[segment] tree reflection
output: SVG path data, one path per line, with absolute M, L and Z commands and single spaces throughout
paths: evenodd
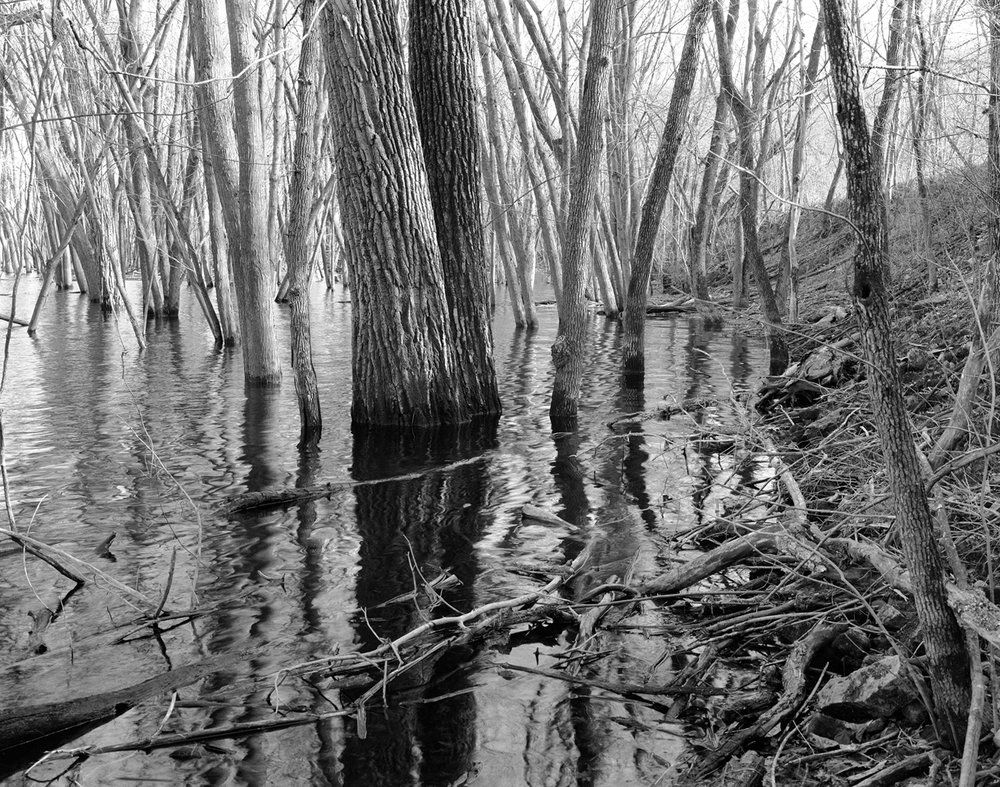
M 478 425 L 461 429 L 412 432 L 369 430 L 355 431 L 352 476 L 360 482 L 426 470 L 420 477 L 355 487 L 355 514 L 361 540 L 355 593 L 361 612 L 353 618 L 357 648 L 365 650 L 403 634 L 428 619 L 470 609 L 475 600 L 475 580 L 480 571 L 475 548 L 485 526 L 483 510 L 489 494 L 487 458 L 454 466 L 455 461 L 475 458 L 496 444 L 496 424 Z M 350 736 L 342 756 L 345 784 L 450 784 L 471 768 L 475 741 L 476 704 L 463 666 L 475 653 L 458 651 L 425 661 L 393 682 L 386 707 L 374 699 L 366 715 L 366 737 Z M 440 602 L 435 607 L 423 584 L 448 571 L 460 581 L 440 592 Z M 417 599 L 381 606 L 384 602 L 417 589 Z M 454 695 L 433 703 L 425 701 L 446 694 Z M 453 466 L 445 470 L 433 470 L 450 462 Z M 345 692 L 345 701 L 357 699 Z

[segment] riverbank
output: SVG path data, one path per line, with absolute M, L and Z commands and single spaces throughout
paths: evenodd
M 992 732 L 997 714 L 996 690 L 974 692 L 969 736 L 978 742 L 963 754 L 942 749 L 935 729 L 909 582 L 901 557 L 847 284 L 853 247 L 849 227 L 816 213 L 804 221 L 799 249 L 806 266 L 801 296 L 803 322 L 786 326 L 792 364 L 785 376 L 767 381 L 753 398 L 742 442 L 769 457 L 775 480 L 765 526 L 746 527 L 738 514 L 718 519 L 707 543 L 700 533 L 692 541 L 711 547 L 720 565 L 740 566 L 746 580 L 735 603 L 700 611 L 699 624 L 728 636 L 707 642 L 727 671 L 740 675 L 742 692 L 765 692 L 757 708 L 734 714 L 708 701 L 696 722 L 704 734 L 707 753 L 695 759 L 693 783 L 865 785 L 962 783 L 993 784 L 1000 778 Z M 896 352 L 918 451 L 929 457 L 949 418 L 969 348 L 979 276 L 985 267 L 985 216 L 976 191 L 955 179 L 934 186 L 928 248 L 923 209 L 913 194 L 900 193 L 892 203 L 893 323 Z M 1000 522 L 991 492 L 1000 481 L 989 428 L 996 407 L 988 386 L 981 386 L 968 439 L 927 468 L 926 483 L 949 575 L 949 601 L 975 646 L 970 668 L 975 685 L 995 685 L 990 644 L 999 642 L 992 546 L 1000 536 Z M 936 261 L 938 288 L 931 292 L 927 285 L 927 247 Z M 780 239 L 772 227 L 769 249 L 775 260 Z M 726 776 L 712 777 L 710 772 L 728 761 Z

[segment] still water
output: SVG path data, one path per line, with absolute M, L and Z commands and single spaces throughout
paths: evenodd
M 549 351 L 556 329 L 555 307 L 540 307 L 541 328 L 533 334 L 516 331 L 502 302 L 495 317 L 496 355 L 504 412 L 496 434 L 430 440 L 354 441 L 350 431 L 350 308 L 346 292 L 316 286 L 312 293 L 316 369 L 321 382 L 324 435 L 319 451 L 304 457 L 296 450 L 298 420 L 290 374 L 281 390 L 245 393 L 239 353 L 216 351 L 190 295 L 180 322 L 149 324 L 147 351 L 139 354 L 126 322 L 107 320 L 77 292 L 51 293 L 36 338 L 14 329 L 2 406 L 12 507 L 19 527 L 156 598 L 162 597 L 174 561 L 168 608 L 204 610 L 204 615 L 160 635 L 111 646 L 103 636 L 133 615 L 114 593 L 92 582 L 72 596 L 45 636 L 46 654 L 27 660 L 31 615 L 67 591 L 68 581 L 10 544 L 0 544 L 0 690 L 7 708 L 99 693 L 221 654 L 239 654 L 226 671 L 183 689 L 167 720 L 168 696 L 130 711 L 71 744 L 106 745 L 145 737 L 257 719 L 283 710 L 328 711 L 340 701 L 321 692 L 240 691 L 247 679 L 338 652 L 367 649 L 422 622 L 414 604 L 377 605 L 447 571 L 461 581 L 443 592 L 445 605 L 461 610 L 535 589 L 593 540 L 596 569 L 573 588 L 578 592 L 613 575 L 650 576 L 670 564 L 663 545 L 670 534 L 707 516 L 704 479 L 724 458 L 691 455 L 687 439 L 695 432 L 723 428 L 735 418 L 725 404 L 734 391 L 748 390 L 767 365 L 762 342 L 682 316 L 648 322 L 646 390 L 621 390 L 618 377 L 618 327 L 594 316 L 579 432 L 552 436 L 546 415 L 552 374 Z M 617 697 L 528 674 L 496 669 L 495 662 L 550 667 L 544 656 L 567 643 L 524 630 L 500 654 L 481 647 L 448 656 L 415 673 L 401 689 L 404 702 L 387 712 L 370 709 L 363 741 L 350 718 L 181 749 L 96 756 L 66 775 L 79 783 L 544 785 L 658 783 L 683 746 L 683 729 L 666 724 L 629 725 L 636 709 Z M 322 500 L 231 518 L 216 513 L 224 498 L 245 491 L 387 477 L 446 465 L 460 459 L 475 460 L 415 479 L 362 487 Z M 649 419 L 613 431 L 607 423 L 621 415 L 696 396 L 720 400 L 694 418 Z M 624 680 L 634 659 L 663 660 L 671 644 L 649 635 L 617 656 Z M 522 521 L 519 510 L 529 502 L 568 519 L 572 528 Z M 21 283 L 17 316 L 29 314 L 39 283 Z M 198 703 L 228 687 L 232 702 Z M 287 309 L 277 315 L 283 346 L 287 346 Z

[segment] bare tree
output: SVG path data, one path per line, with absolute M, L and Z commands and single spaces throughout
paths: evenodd
M 769 366 L 771 375 L 781 374 L 787 366 L 788 350 L 783 335 L 781 317 L 760 246 L 758 223 L 758 206 L 759 198 L 757 158 L 754 141 L 756 121 L 750 104 L 743 90 L 737 87 L 733 77 L 730 49 L 721 7 L 716 3 L 713 10 L 719 56 L 720 76 L 723 88 L 728 93 L 738 127 L 740 175 L 740 211 L 743 233 L 744 257 L 756 282 L 769 345 Z
M 695 0 L 676 75 L 668 113 L 642 209 L 642 215 L 636 242 L 623 319 L 624 328 L 622 365 L 624 375 L 631 377 L 641 377 L 644 372 L 644 338 L 647 300 L 654 249 L 662 215 L 688 115 L 688 108 L 697 70 L 702 35 L 714 0 Z
M 887 216 L 879 151 L 869 130 L 861 96 L 861 80 L 841 0 L 821 0 L 837 105 L 837 117 L 844 145 L 847 175 L 849 216 L 858 237 L 854 258 L 852 296 L 860 324 L 870 392 L 904 556 L 913 578 L 914 598 L 929 662 L 928 668 L 941 730 L 951 745 L 960 750 L 964 736 L 971 692 L 966 641 L 946 601 L 943 569 L 898 372 L 890 319 L 888 294 L 889 260 Z
M 554 430 L 560 431 L 575 427 L 586 350 L 587 314 L 584 292 L 585 280 L 585 248 L 590 235 L 587 220 L 591 216 L 598 183 L 598 171 L 603 145 L 603 105 L 606 97 L 610 52 L 610 28 L 616 0 L 592 0 L 590 22 L 590 42 L 580 110 L 576 155 L 573 165 L 570 202 L 562 260 L 563 280 L 563 296 L 559 304 L 559 330 L 551 351 L 556 371 L 549 416 Z

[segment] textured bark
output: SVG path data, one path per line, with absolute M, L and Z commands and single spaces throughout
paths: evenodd
M 304 29 L 310 32 L 303 39 L 300 56 L 297 98 L 298 114 L 291 181 L 289 185 L 289 201 L 285 248 L 289 284 L 287 295 L 290 305 L 291 357 L 300 421 L 300 447 L 319 441 L 322 428 L 318 383 L 312 359 L 312 350 L 309 299 L 309 284 L 311 267 L 310 220 L 317 164 L 316 147 L 312 138 L 316 128 L 316 119 L 319 113 L 319 83 L 322 79 L 323 65 L 320 36 L 314 26 L 315 0 L 302 0 L 301 11 Z
M 410 77 L 441 258 L 453 343 L 462 350 L 456 357 L 454 385 L 466 400 L 461 406 L 471 415 L 498 415 L 501 409 L 494 364 L 488 270 L 484 247 L 479 158 L 480 131 L 477 110 L 478 99 L 473 58 L 475 45 L 472 12 L 469 0 L 410 0 Z
M 769 346 L 769 371 L 771 375 L 779 375 L 785 370 L 788 360 L 788 350 L 782 331 L 782 321 L 759 242 L 758 219 L 759 190 L 757 186 L 754 135 L 754 114 L 743 92 L 736 86 L 733 78 L 729 46 L 720 6 L 716 5 L 713 14 L 717 36 L 721 80 L 724 89 L 729 95 L 739 134 L 740 184 L 739 201 L 743 232 L 744 258 L 757 285 Z
M 352 419 L 357 424 L 390 425 L 425 425 L 463 422 L 470 417 L 460 406 L 465 399 L 453 389 L 454 355 L 442 269 L 413 103 L 405 73 L 402 43 L 394 3 L 389 0 L 333 0 L 327 10 L 327 57 L 331 104 L 337 138 L 338 195 L 351 286 L 354 377 Z
M 584 290 L 586 277 L 585 249 L 590 237 L 589 221 L 593 215 L 593 202 L 597 191 L 599 167 L 603 145 L 603 106 L 606 99 L 610 49 L 609 37 L 611 22 L 616 6 L 615 0 L 592 0 L 590 20 L 590 43 L 579 115 L 579 132 L 571 182 L 571 194 L 562 259 L 563 285 L 562 298 L 559 304 L 559 329 L 551 351 L 556 371 L 549 413 L 553 429 L 558 432 L 575 428 L 586 350 L 587 316 Z
M 868 370 L 867 378 L 904 556 L 913 578 L 915 605 L 923 633 L 940 731 L 951 745 L 961 750 L 970 695 L 968 655 L 963 634 L 947 602 L 942 565 L 912 433 L 912 427 L 903 400 L 891 330 L 887 285 L 889 268 L 887 217 L 881 170 L 861 100 L 859 70 L 852 49 L 841 0 L 822 0 L 828 49 L 837 103 L 837 117 L 844 145 L 847 175 L 849 216 L 859 236 L 854 258 L 853 299 L 862 331 L 862 343 Z
M 630 377 L 641 377 L 644 373 L 644 341 L 645 313 L 654 251 L 663 211 L 688 115 L 689 102 L 697 71 L 701 39 L 713 0 L 698 0 L 693 8 L 675 79 L 666 121 L 642 209 L 642 214 L 633 256 L 623 318 L 624 331 L 622 351 L 623 374 Z
M 232 84 L 236 115 L 241 120 L 235 125 L 238 145 L 239 177 L 237 192 L 240 232 L 236 240 L 230 234 L 230 252 L 235 251 L 233 270 L 238 305 L 245 379 L 248 385 L 260 386 L 277 385 L 281 379 L 281 368 L 274 329 L 273 268 L 270 260 L 267 224 L 267 173 L 263 163 L 266 159 L 260 116 L 260 98 L 257 88 L 257 72 L 254 67 L 254 8 L 245 0 L 226 0 L 233 79 Z

